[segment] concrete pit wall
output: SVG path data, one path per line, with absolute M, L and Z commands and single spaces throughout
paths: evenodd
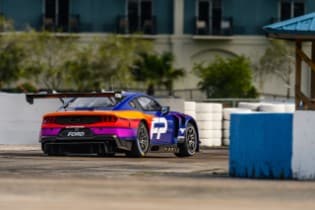
M 306 180 L 315 179 L 315 124 L 315 111 L 297 111 L 294 115 L 294 120 L 293 139 L 294 137 L 293 145 L 292 168 L 293 174 L 293 178 L 301 180 Z
M 40 126 L 43 114 L 48 112 L 55 111 L 61 104 L 58 100 L 54 99 L 40 100 L 36 100 L 33 105 L 28 104 L 25 99 L 25 94 L 12 94 L 0 93 L 0 144 L 33 144 L 38 143 L 38 139 Z

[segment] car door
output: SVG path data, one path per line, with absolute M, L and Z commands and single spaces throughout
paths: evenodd
M 153 145 L 168 144 L 173 144 L 174 138 L 174 123 L 173 118 L 169 115 L 163 115 L 161 111 L 162 110 L 162 106 L 157 102 L 153 99 L 145 96 L 137 97 L 137 101 L 143 111 L 147 114 L 153 115 L 154 117 L 152 121 L 151 127 L 150 130 L 151 144 Z

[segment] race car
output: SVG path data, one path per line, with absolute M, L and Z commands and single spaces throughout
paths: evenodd
M 59 98 L 63 104 L 56 112 L 48 113 L 43 116 L 39 140 L 42 146 L 42 151 L 48 155 L 87 154 L 95 154 L 101 156 L 113 156 L 117 153 L 124 153 L 128 156 L 133 157 L 142 157 L 151 152 L 170 152 L 179 157 L 193 156 L 197 152 L 199 152 L 199 140 L 197 122 L 190 116 L 182 113 L 170 111 L 170 107 L 162 106 L 153 98 L 143 93 L 107 91 L 98 93 L 66 93 L 44 94 L 26 94 L 26 100 L 33 105 L 34 99 L 45 98 Z

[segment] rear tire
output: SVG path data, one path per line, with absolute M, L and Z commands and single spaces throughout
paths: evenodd
M 187 157 L 192 156 L 196 153 L 198 146 L 198 137 L 196 129 L 194 125 L 190 123 L 187 124 L 185 135 L 185 142 L 178 145 L 178 152 L 177 152 L 174 154 L 178 157 Z
M 137 132 L 137 137 L 135 141 L 133 142 L 131 151 L 126 152 L 126 155 L 129 157 L 144 157 L 149 150 L 150 144 L 150 139 L 148 130 L 146 125 L 144 122 L 140 122 Z

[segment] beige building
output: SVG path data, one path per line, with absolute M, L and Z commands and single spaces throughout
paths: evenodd
M 144 38 L 153 39 L 157 52 L 172 51 L 176 57 L 176 65 L 186 69 L 187 77 L 176 82 L 175 88 L 180 90 L 187 89 L 197 89 L 198 79 L 191 72 L 194 63 L 203 61 L 210 62 L 217 55 L 228 57 L 239 55 L 244 55 L 250 58 L 253 64 L 258 61 L 268 45 L 268 40 L 262 27 L 276 21 L 287 19 L 315 11 L 315 0 L 309 0 L 187 0 L 117 0 L 113 1 L 103 0 L 12 0 L 8 1 L 0 0 L 0 12 L 6 17 L 13 20 L 18 30 L 24 30 L 29 26 L 36 29 L 45 29 L 55 31 L 78 33 L 83 37 L 99 34 L 104 35 L 109 33 L 130 34 L 137 32 L 143 33 Z M 262 81 L 254 80 L 256 86 L 262 94 L 280 95 L 285 96 L 287 88 L 282 81 L 273 76 Z M 196 91 L 183 93 L 177 90 L 176 94 L 183 95 L 187 98 L 195 97 L 200 98 Z M 291 96 L 294 92 L 293 85 L 291 85 Z M 292 74 L 292 84 L 294 84 L 294 79 Z

